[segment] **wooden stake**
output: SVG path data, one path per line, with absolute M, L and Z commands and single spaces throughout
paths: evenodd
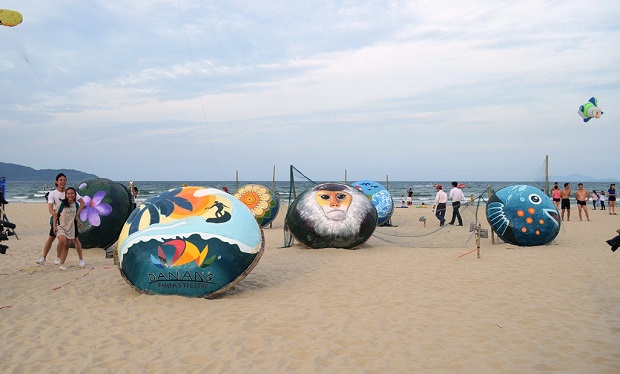
M 275 195 L 275 183 L 276 167 L 274 164 L 273 168 L 272 179 L 272 190 L 274 193 Z M 271 221 L 269 227 L 272 228 L 273 226 L 273 221 Z
M 495 244 L 495 238 L 493 229 L 491 227 L 491 234 L 492 244 Z M 491 190 L 490 185 L 488 185 L 487 190 L 488 197 L 490 200 L 491 194 Z
M 481 240 L 480 242 L 481 232 L 481 224 L 478 224 L 477 231 L 477 237 L 476 241 L 477 249 L 477 258 L 480 259 L 480 246 Z

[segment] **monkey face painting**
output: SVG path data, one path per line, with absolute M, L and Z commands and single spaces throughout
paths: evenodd
M 367 241 L 374 231 L 377 223 L 377 210 L 364 193 L 348 185 L 339 183 L 324 183 L 307 190 L 298 196 L 291 204 L 287 213 L 286 224 L 292 235 L 302 244 L 311 248 L 324 248 L 329 247 L 353 249 Z
M 347 211 L 351 202 L 351 195 L 342 191 L 338 191 L 318 190 L 315 195 L 315 199 L 325 214 L 329 219 L 340 221 L 346 218 Z

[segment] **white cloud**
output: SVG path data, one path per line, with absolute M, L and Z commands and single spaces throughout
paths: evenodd
M 269 179 L 255 163 L 270 165 L 302 164 L 318 179 L 337 178 L 345 168 L 392 179 L 442 179 L 461 172 L 460 179 L 523 180 L 547 153 L 555 160 L 553 175 L 574 173 L 614 178 L 614 141 L 618 119 L 614 106 L 619 100 L 620 67 L 618 62 L 620 3 L 611 0 L 588 3 L 573 1 L 506 1 L 490 6 L 485 2 L 380 1 L 334 2 L 255 1 L 250 3 L 189 1 L 81 2 L 76 0 L 19 2 L 6 0 L 1 6 L 22 11 L 25 19 L 16 36 L 15 30 L 0 30 L 0 46 L 9 50 L 0 57 L 0 85 L 13 88 L 2 93 L 0 128 L 10 130 L 2 147 L 9 161 L 39 168 L 73 167 L 113 179 L 205 179 L 200 164 L 216 165 L 209 174 L 211 179 L 231 179 L 232 170 L 239 169 L 250 178 Z M 596 95 L 605 115 L 584 125 L 576 114 L 577 106 Z M 62 147 L 68 134 L 81 144 L 81 157 Z M 138 155 L 130 160 L 119 149 Z

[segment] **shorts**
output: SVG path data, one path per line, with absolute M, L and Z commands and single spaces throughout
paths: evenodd
M 558 202 L 562 200 L 559 198 L 553 198 L 554 203 L 555 202 Z
M 586 206 L 586 201 L 581 201 L 577 200 L 577 204 L 582 206 Z
M 608 201 L 616 201 L 616 197 L 614 196 L 608 196 Z
M 570 209 L 570 199 L 562 199 L 561 202 L 561 209 Z

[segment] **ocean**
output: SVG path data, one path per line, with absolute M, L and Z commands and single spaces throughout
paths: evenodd
M 164 191 L 185 185 L 212 187 L 220 189 L 226 186 L 232 194 L 244 184 L 259 184 L 274 190 L 280 197 L 282 203 L 288 204 L 291 190 L 289 181 L 238 181 L 134 181 L 134 186 L 138 187 L 139 191 L 137 202 L 139 203 Z M 407 189 L 412 188 L 414 192 L 413 203 L 417 206 L 423 202 L 428 204 L 433 202 L 436 193 L 435 186 L 439 182 L 443 187 L 444 191 L 449 192 L 452 181 L 375 181 L 385 186 L 395 202 L 395 206 L 400 206 L 402 195 L 406 197 Z M 41 203 L 45 201 L 45 193 L 53 188 L 53 184 L 46 185 L 40 182 L 11 182 L 9 179 L 6 183 L 6 199 L 10 202 Z M 466 185 L 463 191 L 466 197 L 473 195 L 476 199 L 481 196 L 486 200 L 488 197 L 487 190 L 496 191 L 504 187 L 516 184 L 527 184 L 542 189 L 544 188 L 544 182 L 538 181 L 527 182 L 495 181 L 457 181 Z M 585 182 L 584 186 L 589 192 L 602 190 L 607 191 L 610 183 L 594 182 Z M 296 181 L 295 190 L 297 194 L 312 186 L 312 182 L 304 181 Z M 573 192 L 577 189 L 577 182 L 570 182 Z M 128 187 L 130 181 L 118 181 Z M 79 183 L 74 184 L 68 182 L 68 186 L 78 187 Z M 558 181 L 562 190 L 564 182 Z M 348 181 L 347 184 L 354 184 L 356 181 Z

